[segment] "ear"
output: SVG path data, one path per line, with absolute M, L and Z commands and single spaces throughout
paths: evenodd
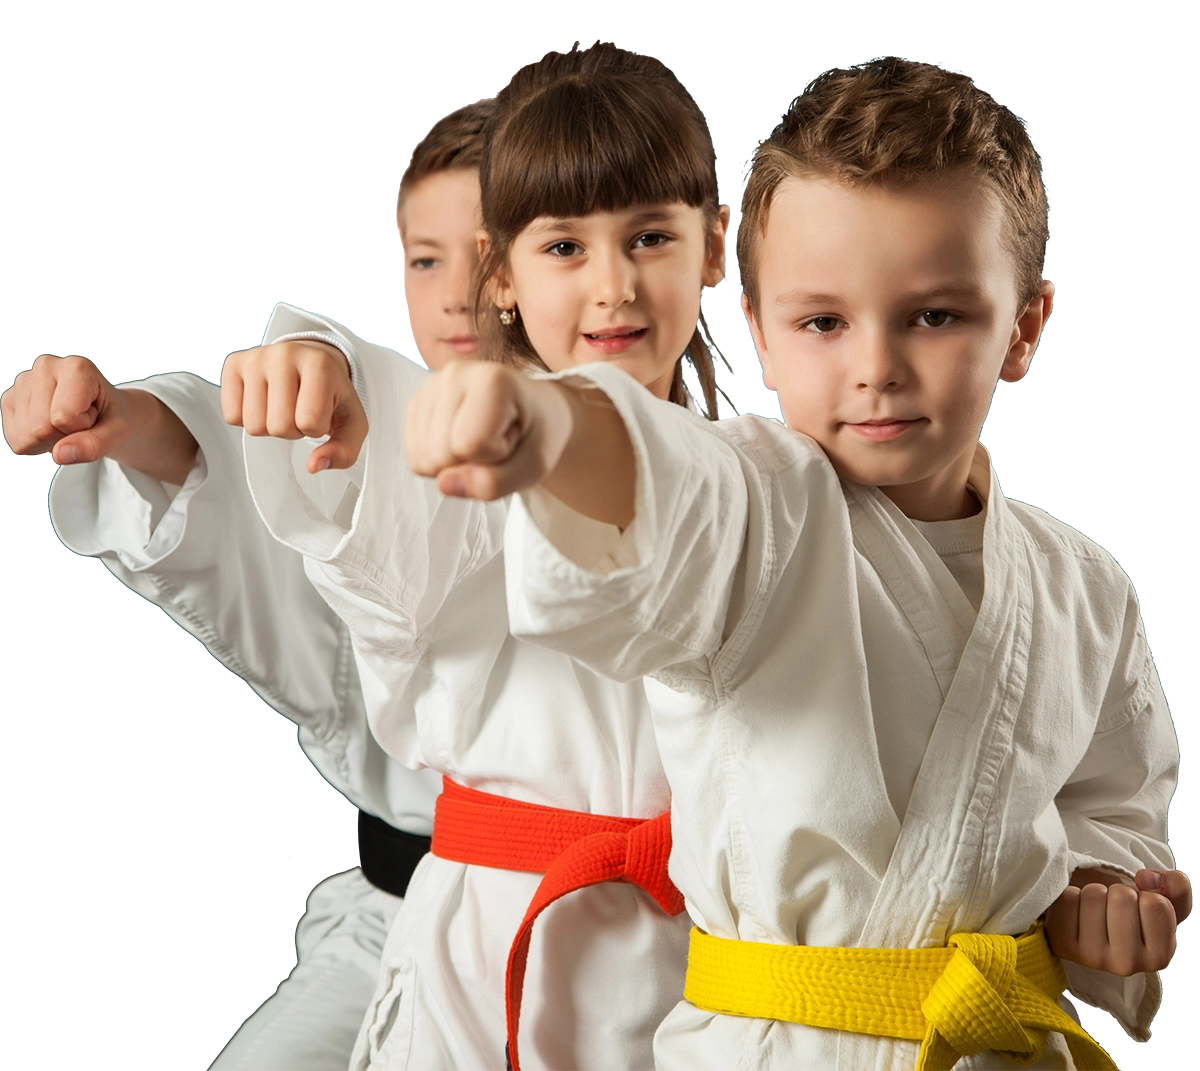
M 702 284 L 707 287 L 714 287 L 725 278 L 725 261 L 726 237 L 730 219 L 730 210 L 728 205 L 720 205 L 707 240 L 708 252 L 702 275 Z
M 505 274 L 503 269 L 486 282 L 484 290 L 497 308 L 513 308 L 517 301 Z M 477 248 L 480 261 L 482 263 L 489 249 L 490 241 L 487 229 L 479 228 L 476 232 Z
M 1016 382 L 1023 378 L 1028 371 L 1042 331 L 1052 311 L 1054 292 L 1054 285 L 1043 279 L 1038 291 L 1021 312 L 1013 328 L 1010 346 L 1001 368 L 1000 379 L 1009 382 Z
M 763 372 L 763 383 L 769 390 L 776 391 L 776 387 L 773 367 L 764 336 L 757 322 L 748 296 L 743 292 L 741 299 L 741 304 Z

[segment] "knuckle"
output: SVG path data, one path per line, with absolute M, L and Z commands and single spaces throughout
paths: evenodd
M 278 438 L 292 438 L 297 437 L 297 429 L 295 423 L 289 418 L 285 416 L 270 416 L 265 423 L 267 432 L 270 436 Z
M 1139 897 L 1138 890 L 1122 884 L 1114 884 L 1108 888 L 1107 893 L 1109 904 L 1119 908 L 1126 908 L 1137 903 Z
M 311 438 L 320 437 L 328 433 L 329 429 L 326 423 L 317 416 L 310 413 L 296 413 L 294 427 L 301 435 Z

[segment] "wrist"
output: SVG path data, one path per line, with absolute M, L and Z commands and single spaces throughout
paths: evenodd
M 197 441 L 173 410 L 150 392 L 136 388 L 114 388 L 115 396 L 109 408 L 121 412 L 128 428 L 128 438 L 107 455 L 120 464 L 165 482 L 176 484 L 184 483 L 194 464 L 198 449 Z

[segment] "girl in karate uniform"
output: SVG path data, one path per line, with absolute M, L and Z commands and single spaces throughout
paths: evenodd
M 306 556 L 309 577 L 351 629 L 373 734 L 393 758 L 445 774 L 431 853 L 418 868 L 384 952 L 381 980 L 357 1046 L 352 1067 L 501 1067 L 507 1058 L 528 1067 L 648 1068 L 654 1031 L 682 988 L 687 936 L 678 895 L 665 877 L 669 798 L 640 682 L 617 684 L 509 634 L 504 602 L 503 505 L 450 501 L 403 465 L 404 402 L 423 382 L 424 372 L 323 318 L 280 306 L 260 348 L 231 356 L 222 381 L 226 419 L 245 425 L 249 485 L 271 533 Z M 728 211 L 718 203 L 714 153 L 705 121 L 690 96 L 661 62 L 607 45 L 548 56 L 519 72 L 500 96 L 487 130 L 480 178 L 485 238 L 479 306 L 482 352 L 523 368 L 560 370 L 599 360 L 628 372 L 653 399 L 688 405 L 680 355 L 696 366 L 710 414 L 717 409 L 711 357 L 700 328 L 700 291 L 722 279 Z M 281 439 L 330 434 L 318 448 Z M 535 894 L 548 906 L 535 928 L 531 924 Z M 366 417 L 371 437 L 359 455 Z
M 188 373 L 169 373 L 115 389 L 88 360 L 46 355 L 4 395 L 4 432 L 17 453 L 53 452 L 62 466 L 50 487 L 50 513 L 61 540 L 78 553 L 98 556 L 124 584 L 161 608 L 298 727 L 300 746 L 325 779 L 359 808 L 359 867 L 328 877 L 312 890 L 296 932 L 297 967 L 235 1033 L 212 1065 L 213 1071 L 344 1071 L 375 984 L 382 947 L 416 864 L 427 848 L 439 778 L 427 771 L 413 771 L 386 757 L 369 732 L 346 628 L 306 580 L 301 555 L 269 538 L 246 487 L 241 435 L 222 421 L 218 387 Z M 476 342 L 470 308 L 470 284 L 477 261 L 478 179 L 482 124 L 493 106 L 489 99 L 466 106 L 439 120 L 416 148 L 401 180 L 396 219 L 405 249 L 405 292 L 414 338 L 429 368 L 471 353 Z

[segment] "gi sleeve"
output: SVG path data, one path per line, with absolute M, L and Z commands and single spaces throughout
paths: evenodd
M 510 625 L 512 632 L 563 652 L 603 675 L 625 682 L 714 657 L 725 638 L 734 580 L 743 554 L 750 497 L 741 456 L 706 422 L 680 407 L 658 400 L 625 373 L 600 364 L 571 371 L 604 391 L 623 419 L 632 441 L 636 465 L 635 519 L 624 532 L 582 517 L 540 488 L 522 494 L 511 509 L 505 543 Z
M 301 555 L 273 540 L 262 524 L 246 484 L 241 430 L 224 424 L 217 386 L 183 372 L 129 384 L 152 393 L 179 416 L 200 445 L 195 465 L 178 491 L 110 460 L 60 468 L 51 486 L 50 515 L 61 540 L 76 553 L 97 557 L 127 586 L 158 606 L 275 709 L 297 724 L 300 745 L 324 777 L 360 808 L 412 833 L 428 833 L 437 782 L 430 776 L 418 776 L 390 761 L 370 734 L 348 632 L 308 580 Z
M 1178 749 L 1171 717 L 1145 637 L 1135 597 L 1130 586 L 1120 646 L 1094 735 L 1082 760 L 1056 798 L 1071 852 L 1071 869 L 1102 869 L 1124 876 L 1129 884 L 1140 868 L 1171 869 L 1175 865 L 1167 840 L 1167 809 L 1177 781 Z M 1136 975 L 1127 979 L 1067 963 L 1072 992 L 1087 1002 L 1110 1012 L 1130 1035 L 1140 1041 L 1149 1038 L 1149 1025 L 1161 1001 L 1161 984 L 1157 973 Z
M 306 575 L 331 609 L 349 628 L 372 728 L 390 754 L 411 767 L 430 763 L 418 740 L 414 703 L 423 652 L 444 619 L 442 611 L 455 590 L 501 552 L 506 505 L 444 498 L 433 481 L 415 476 L 406 464 L 403 446 L 405 405 L 429 373 L 396 353 L 365 342 L 334 322 L 282 305 L 276 309 L 263 343 L 303 338 L 330 342 L 344 352 L 371 428 L 354 468 L 309 474 L 304 466 L 313 442 L 244 437 L 246 472 L 251 494 L 272 537 L 306 560 Z

